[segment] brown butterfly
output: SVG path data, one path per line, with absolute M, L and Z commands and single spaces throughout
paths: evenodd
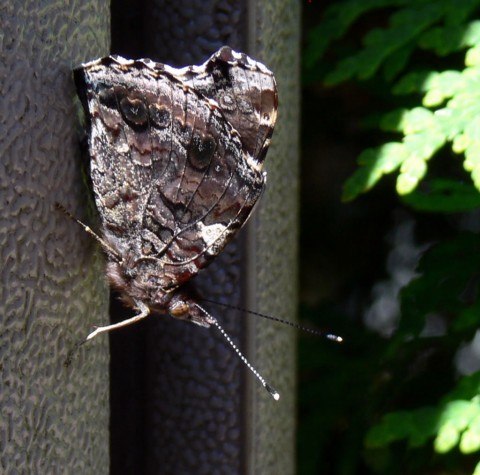
M 273 74 L 262 64 L 228 47 L 223 47 L 200 66 L 190 66 L 178 69 L 146 59 L 132 60 L 111 56 L 87 63 L 74 70 L 74 78 L 87 118 L 91 181 L 96 204 L 101 220 L 100 236 L 95 235 L 107 256 L 107 275 L 111 286 L 118 290 L 124 302 L 138 311 L 136 316 L 116 324 L 97 328 L 86 338 L 133 323 L 153 313 L 166 314 L 204 326 L 215 325 L 274 398 L 280 397 L 246 360 L 218 323 L 182 286 L 217 256 L 247 220 L 265 185 L 266 175 L 262 168 L 277 116 L 277 89 Z

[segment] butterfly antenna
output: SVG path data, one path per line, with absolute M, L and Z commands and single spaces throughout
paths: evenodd
M 207 299 L 200 299 L 207 302 L 248 313 L 258 316 L 262 318 L 284 324 L 293 328 L 312 334 L 326 338 L 332 341 L 339 342 L 343 342 L 343 338 L 337 335 L 319 330 L 315 330 L 295 323 L 293 322 L 275 317 L 258 312 L 245 309 L 237 306 L 226 304 L 211 300 Z
M 253 374 L 260 382 L 262 385 L 277 402 L 280 398 L 280 394 L 271 386 L 267 382 L 249 362 L 222 327 L 215 318 L 212 317 L 211 323 L 217 327 L 217 328 L 239 357 L 242 361 Z

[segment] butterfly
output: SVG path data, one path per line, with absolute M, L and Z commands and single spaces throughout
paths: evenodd
M 248 219 L 265 186 L 266 176 L 263 165 L 277 117 L 278 98 L 275 77 L 267 67 L 242 53 L 223 47 L 201 65 L 176 68 L 146 59 L 128 60 L 118 56 L 109 56 L 82 65 L 73 71 L 79 97 L 86 113 L 90 161 L 89 173 L 101 224 L 100 235 L 95 235 L 107 256 L 106 275 L 111 286 L 118 291 L 123 301 L 138 312 L 134 317 L 115 324 L 96 328 L 87 338 L 136 322 L 153 313 L 165 314 L 206 327 L 216 326 L 250 369 L 276 400 L 279 396 L 246 360 L 217 321 L 185 290 L 185 284 L 218 255 Z

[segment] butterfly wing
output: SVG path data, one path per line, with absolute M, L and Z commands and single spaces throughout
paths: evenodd
M 200 67 L 187 73 L 187 67 L 179 70 L 146 60 L 134 61 L 108 57 L 84 65 L 75 71 L 77 87 L 90 121 L 89 134 L 91 179 L 106 241 L 114 248 L 131 274 L 141 267 L 154 286 L 167 292 L 187 281 L 216 256 L 247 219 L 264 186 L 265 174 L 261 170 L 261 155 L 265 153 L 271 131 L 264 129 L 254 141 L 243 142 L 240 130 L 253 130 L 252 121 L 241 121 L 234 127 L 231 122 L 234 111 L 227 111 L 217 102 L 226 92 L 210 95 L 198 85 L 206 83 L 207 72 Z M 235 97 L 236 91 L 232 82 L 231 97 Z M 258 115 L 255 109 L 252 105 L 250 115 Z M 258 112 L 268 106 L 259 105 Z
M 236 52 L 226 45 L 209 58 L 203 65 L 186 67 L 180 70 L 171 70 L 178 78 L 198 91 L 217 102 L 226 120 L 238 131 L 244 151 L 252 156 L 258 163 L 262 163 L 266 155 L 277 117 L 278 98 L 276 82 L 272 72 L 261 63 L 255 61 L 243 53 Z

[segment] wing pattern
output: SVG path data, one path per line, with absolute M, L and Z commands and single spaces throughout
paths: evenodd
M 224 47 L 202 65 L 176 69 L 147 59 L 130 61 L 119 57 L 106 57 L 83 65 L 74 72 L 77 88 L 87 115 L 89 133 L 90 173 L 96 204 L 101 218 L 103 239 L 109 259 L 107 273 L 112 284 L 124 292 L 126 301 L 137 307 L 139 300 L 151 310 L 163 311 L 171 310 L 172 292 L 190 279 L 219 253 L 246 221 L 265 184 L 266 173 L 261 170 L 276 119 L 277 95 L 274 77 L 266 67 L 243 54 Z

